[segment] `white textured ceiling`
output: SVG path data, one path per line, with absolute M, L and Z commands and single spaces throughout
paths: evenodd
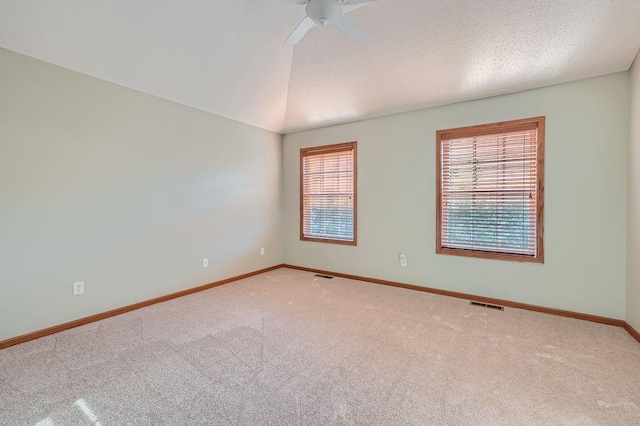
M 0 0 L 0 46 L 26 55 L 160 97 L 281 133 L 521 90 L 627 70 L 640 47 L 640 0 L 383 0 L 350 11 L 351 18 L 370 35 L 370 43 L 357 46 L 335 27 L 314 28 L 296 48 L 283 42 L 304 15 L 304 7 L 285 0 Z

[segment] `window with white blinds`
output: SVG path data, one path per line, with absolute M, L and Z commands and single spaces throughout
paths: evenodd
M 544 116 L 530 119 L 447 130 L 437 131 L 437 249 L 437 253 L 520 261 L 543 262 L 543 201 L 544 179 Z
M 357 177 L 356 142 L 302 149 L 300 150 L 301 190 L 300 198 L 301 206 L 301 222 L 300 239 L 305 240 L 356 245 L 356 199 Z

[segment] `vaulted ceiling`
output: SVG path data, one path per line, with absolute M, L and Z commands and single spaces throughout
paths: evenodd
M 351 18 L 370 36 L 370 43 L 357 46 L 335 27 L 315 28 L 295 47 L 283 43 L 304 15 L 304 7 L 291 0 L 0 0 L 0 47 L 166 99 L 266 129 L 282 133 L 533 88 L 627 70 L 640 47 L 640 0 L 382 0 L 348 11 Z

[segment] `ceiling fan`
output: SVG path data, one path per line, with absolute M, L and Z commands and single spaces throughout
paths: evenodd
M 379 0 L 296 0 L 296 3 L 306 5 L 306 16 L 285 42 L 292 45 L 298 44 L 307 33 L 310 30 L 317 25 L 324 26 L 333 24 L 344 32 L 353 40 L 357 43 L 364 43 L 368 41 L 368 36 L 348 17 L 342 12 L 342 5 L 357 5 Z

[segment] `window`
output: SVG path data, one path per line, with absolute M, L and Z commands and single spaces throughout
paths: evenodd
M 301 221 L 300 240 L 316 241 L 352 245 L 356 245 L 357 201 L 357 162 L 356 155 L 357 149 L 356 142 L 311 148 L 301 149 L 300 154 L 301 190 L 300 199 Z
M 529 119 L 438 131 L 436 135 L 437 147 L 437 231 L 436 252 L 444 254 L 543 263 L 544 134 L 545 117 L 538 117 Z

